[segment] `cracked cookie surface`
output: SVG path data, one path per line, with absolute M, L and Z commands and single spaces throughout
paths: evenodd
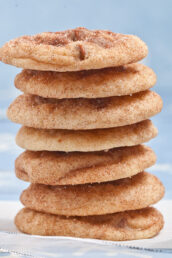
M 142 40 L 135 36 L 115 33 L 109 31 L 97 30 L 89 30 L 85 28 L 78 28 L 59 32 L 46 32 L 31 36 L 23 36 L 7 42 L 0 50 L 0 59 L 2 62 L 26 69 L 56 71 L 76 71 L 118 66 L 139 61 L 147 55 L 148 50 L 146 45 Z

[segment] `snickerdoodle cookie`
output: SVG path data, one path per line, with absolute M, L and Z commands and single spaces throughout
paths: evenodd
M 150 68 L 138 63 L 118 67 L 95 70 L 84 71 L 74 72 L 68 72 L 64 73 L 60 72 L 36 71 L 32 70 L 24 70 L 16 76 L 15 81 L 15 86 L 19 89 L 25 93 L 36 95 L 47 98 L 55 98 L 59 99 L 68 98 L 98 98 L 114 96 L 129 95 L 137 92 L 144 91 L 152 87 L 156 82 L 156 76 L 154 72 Z
M 45 129 L 66 129 L 81 130 L 101 128 L 108 128 L 122 126 L 136 123 L 146 119 L 160 112 L 162 108 L 162 98 L 156 93 L 148 90 L 142 92 L 136 93 L 132 95 L 111 97 L 107 98 L 91 99 L 49 99 L 40 97 L 33 95 L 21 95 L 8 107 L 7 116 L 11 121 L 22 124 L 26 126 Z
M 40 212 L 35 211 L 27 208 L 23 208 L 16 216 L 15 223 L 18 229 L 24 233 L 36 235 L 51 236 L 66 236 L 86 238 L 93 238 L 105 240 L 121 241 L 148 238 L 152 237 L 158 234 L 162 228 L 164 223 L 163 218 L 160 212 L 154 208 L 150 207 L 139 210 L 122 212 L 113 214 L 96 216 L 76 217 L 68 217 L 48 214 Z
M 149 141 L 157 135 L 157 129 L 150 120 L 145 120 L 135 124 L 119 127 L 102 129 L 86 130 L 74 130 L 52 129 L 40 129 L 22 126 L 16 137 L 16 141 L 17 145 L 23 148 L 28 150 L 39 151 L 45 150 L 50 151 L 63 151 L 67 152 L 78 151 L 84 152 L 106 150 L 118 147 L 129 146 L 137 145 Z
M 153 165 L 156 160 L 156 156 L 152 149 L 143 145 L 139 145 L 137 146 L 120 148 L 116 148 L 106 152 L 91 152 L 87 153 L 75 152 L 68 153 L 60 152 L 49 152 L 45 151 L 41 152 L 25 151 L 16 159 L 15 166 L 16 176 L 21 179 L 28 182 L 50 185 L 70 185 L 92 183 L 110 181 L 133 176 L 134 175 Z
M 0 48 L 0 60 L 5 63 L 28 69 L 38 70 L 59 71 L 75 71 L 93 69 L 98 69 L 108 67 L 113 67 L 136 62 L 142 59 L 147 55 L 148 51 L 146 44 L 136 36 L 120 34 L 102 30 L 90 30 L 83 28 L 74 29 L 58 32 L 48 32 L 42 33 L 32 36 L 23 36 L 10 41 Z
M 111 182 L 98 184 L 92 184 L 69 186 L 51 186 L 40 184 L 31 184 L 21 195 L 20 199 L 23 205 L 31 209 L 57 215 L 76 216 L 99 215 L 114 213 L 129 210 L 134 210 L 144 208 L 157 202 L 164 196 L 164 187 L 157 177 L 151 174 L 144 172 L 142 172 L 132 177 L 118 180 Z

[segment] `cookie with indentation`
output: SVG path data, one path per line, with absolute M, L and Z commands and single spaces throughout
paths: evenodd
M 58 32 L 48 32 L 42 33 L 32 36 L 23 36 L 7 42 L 0 50 L 0 59 L 2 62 L 27 69 L 55 71 L 76 71 L 118 66 L 130 63 L 134 63 L 142 59 L 147 55 L 148 51 L 146 44 L 136 36 L 132 35 L 127 35 L 101 30 L 90 30 L 83 28 L 74 29 Z
M 73 152 L 69 153 L 59 152 L 49 152 L 45 151 L 41 152 L 26 151 L 19 156 L 16 160 L 15 165 L 16 176 L 21 179 L 28 182 L 50 185 L 70 185 L 92 183 L 110 181 L 133 176 L 134 175 L 155 164 L 156 160 L 156 156 L 152 149 L 143 145 L 138 145 L 138 146 L 119 148 L 113 149 L 107 152 L 93 152 L 87 153 Z
M 40 184 L 31 184 L 21 195 L 20 199 L 23 205 L 31 209 L 57 215 L 74 216 L 101 215 L 114 213 L 129 210 L 134 210 L 147 207 L 159 201 L 164 196 L 164 187 L 157 177 L 146 172 L 142 172 L 132 177 L 106 183 L 78 185 L 70 186 L 52 186 Z
M 137 145 L 149 141 L 157 135 L 157 129 L 150 120 L 145 120 L 135 124 L 121 127 L 109 128 L 105 129 L 83 130 L 78 130 L 48 129 L 39 129 L 28 127 L 23 126 L 19 131 L 16 137 L 16 141 L 17 145 L 25 149 L 35 151 L 41 151 L 45 150 L 50 151 L 63 151 L 68 152 L 77 151 L 84 152 L 106 150 L 118 147 L 129 146 Z
M 47 98 L 55 98 L 59 99 L 68 98 L 100 98 L 105 97 L 127 95 L 146 90 L 152 87 L 156 82 L 156 76 L 154 72 L 150 68 L 143 65 L 143 64 L 136 63 L 129 65 L 118 67 L 95 70 L 75 72 L 68 72 L 64 73 L 58 72 L 38 71 L 30 70 L 24 70 L 16 76 L 15 81 L 15 86 L 19 89 L 25 93 L 36 95 Z
M 91 216 L 81 217 L 68 217 L 48 214 L 40 212 L 35 211 L 27 208 L 23 208 L 15 217 L 15 223 L 17 227 L 21 232 L 34 235 L 53 236 L 65 236 L 87 238 L 93 238 L 97 239 L 118 241 L 131 240 L 150 238 L 158 234 L 163 227 L 164 223 L 163 218 L 160 212 L 154 208 L 150 207 L 144 209 L 133 211 L 129 211 L 123 212 L 107 215 Z
M 156 93 L 148 90 L 148 91 L 139 92 L 132 95 L 112 97 L 107 98 L 91 99 L 50 99 L 40 97 L 33 95 L 20 95 L 9 107 L 7 113 L 8 118 L 12 121 L 30 127 L 46 129 L 67 129 L 80 130 L 102 128 L 108 128 L 122 126 L 136 123 L 146 119 L 160 112 L 162 108 L 162 98 Z

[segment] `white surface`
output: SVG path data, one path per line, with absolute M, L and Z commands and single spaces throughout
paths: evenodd
M 83 245 L 90 249 L 92 245 L 96 246 L 100 249 L 102 245 L 105 246 L 125 246 L 138 248 L 153 249 L 168 249 L 172 250 L 172 225 L 171 221 L 172 215 L 172 201 L 165 200 L 160 202 L 156 206 L 162 213 L 164 217 L 165 223 L 164 229 L 160 233 L 159 235 L 151 239 L 117 242 L 107 241 L 88 239 L 83 239 L 67 237 L 48 237 L 32 236 L 23 234 L 17 231 L 16 227 L 14 226 L 13 221 L 14 217 L 17 212 L 22 206 L 19 202 L 4 201 L 0 201 L 0 249 L 19 252 L 23 254 L 25 253 L 29 254 L 31 250 L 32 255 L 35 251 L 46 252 L 51 246 L 51 250 L 59 248 L 72 248 Z

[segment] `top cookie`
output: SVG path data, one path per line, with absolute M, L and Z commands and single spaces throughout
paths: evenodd
M 147 55 L 148 51 L 146 44 L 139 38 L 133 35 L 127 35 L 101 30 L 90 30 L 83 28 L 77 28 L 59 32 L 48 32 L 42 33 L 32 36 L 23 36 L 7 42 L 0 50 L 0 59 L 2 62 L 26 69 L 56 71 L 74 71 L 94 69 L 98 69 L 108 67 L 114 67 L 136 62 L 142 59 Z

